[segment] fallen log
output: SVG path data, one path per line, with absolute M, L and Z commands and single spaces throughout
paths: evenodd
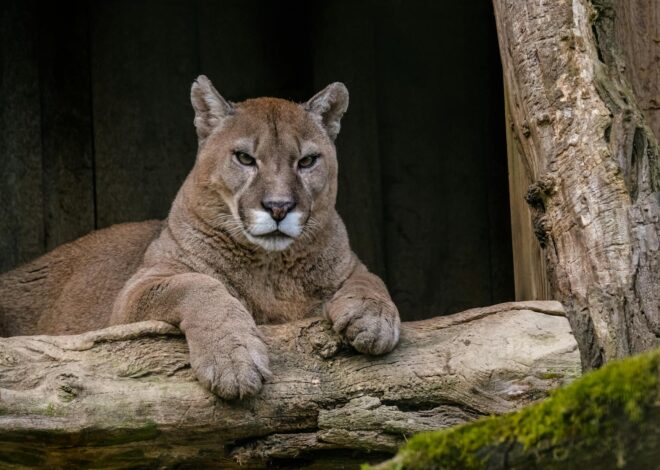
M 613 469 L 657 469 L 660 461 L 660 348 L 638 356 L 611 363 L 599 370 L 586 375 L 568 386 L 552 393 L 549 399 L 508 415 L 487 418 L 451 429 L 418 434 L 409 441 L 394 458 L 375 466 L 373 470 L 410 470 L 431 468 L 449 470 L 488 469 Z
M 548 395 L 549 391 L 576 378 L 580 372 L 580 355 L 560 303 L 535 301 L 502 304 L 403 325 L 400 346 L 387 356 L 371 357 L 356 354 L 335 335 L 323 319 L 312 318 L 288 324 L 261 326 L 270 350 L 273 375 L 257 398 L 226 403 L 200 387 L 191 373 L 185 341 L 177 329 L 165 323 L 152 321 L 118 326 L 74 336 L 39 336 L 0 338 L 0 468 L 48 467 L 153 468 L 224 467 L 259 468 L 296 459 L 296 464 L 321 468 L 338 464 L 381 460 L 395 453 L 406 437 L 416 432 L 442 428 L 474 420 L 481 416 L 511 412 Z

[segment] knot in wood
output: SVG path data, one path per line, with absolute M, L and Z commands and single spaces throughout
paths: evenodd
M 534 233 L 541 247 L 544 248 L 546 247 L 549 239 L 549 233 L 551 229 L 551 223 L 549 219 L 546 215 L 542 215 L 536 215 L 533 220 L 533 225 Z
M 547 205 L 547 199 L 555 193 L 556 183 L 555 179 L 549 175 L 545 175 L 528 187 L 527 193 L 525 195 L 525 201 L 534 209 L 540 212 L 545 212 Z
M 60 400 L 64 402 L 68 402 L 77 398 L 83 390 L 83 384 L 79 377 L 73 374 L 66 373 L 68 374 L 61 374 L 56 378 L 57 388 L 57 395 Z
M 332 330 L 330 323 L 324 319 L 319 319 L 300 329 L 297 339 L 297 347 L 307 353 L 313 353 L 325 359 L 335 356 L 343 346 L 343 342 L 340 336 Z
M 548 112 L 542 112 L 536 117 L 536 121 L 537 125 L 543 125 L 548 124 L 552 122 L 552 118 Z
M 529 137 L 531 133 L 528 123 L 525 121 L 524 120 L 521 124 L 521 133 L 522 133 L 524 137 Z

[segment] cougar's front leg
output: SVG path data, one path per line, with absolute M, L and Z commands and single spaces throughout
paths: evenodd
M 390 297 L 386 287 L 381 279 L 367 270 L 365 266 L 360 263 L 351 275 L 325 306 L 325 313 L 332 323 L 335 331 L 343 334 L 352 346 L 359 352 L 376 355 L 391 351 L 396 345 L 399 339 L 400 320 L 398 311 Z
M 262 382 L 270 376 L 267 349 L 252 317 L 240 301 L 231 295 L 221 282 L 209 276 L 196 273 L 166 275 L 152 271 L 139 271 L 127 284 L 115 303 L 112 323 L 124 323 L 149 319 L 163 320 L 178 326 L 184 332 L 189 348 L 191 366 L 198 379 L 205 387 L 226 400 L 255 394 L 262 388 Z

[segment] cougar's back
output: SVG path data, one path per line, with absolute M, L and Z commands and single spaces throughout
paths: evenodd
M 93 232 L 68 244 L 63 245 L 33 261 L 0 275 L 0 336 L 9 336 L 39 334 L 74 334 L 106 326 L 112 310 L 114 298 L 139 265 L 148 246 L 160 233 L 162 222 L 157 221 L 121 224 Z

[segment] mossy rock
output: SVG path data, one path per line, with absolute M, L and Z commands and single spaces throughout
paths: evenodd
M 609 364 L 601 369 L 588 374 L 566 387 L 555 391 L 544 401 L 508 415 L 487 418 L 452 429 L 419 434 L 410 439 L 394 458 L 375 467 L 380 470 L 534 468 L 563 469 L 579 468 L 586 470 L 593 468 L 604 469 L 613 468 L 660 469 L 660 348 L 651 352 Z

